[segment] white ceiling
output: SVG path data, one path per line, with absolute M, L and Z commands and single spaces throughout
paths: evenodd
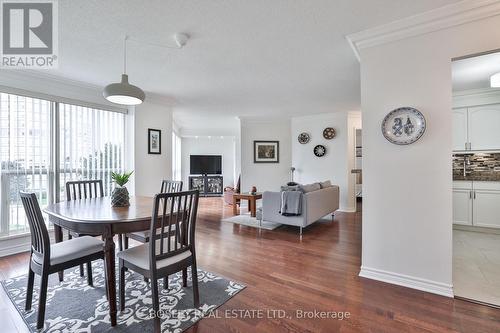
M 104 0 L 59 0 L 60 66 L 55 75 L 103 86 L 119 79 L 122 69 L 122 38 L 126 34 L 149 43 L 170 44 L 174 32 L 185 32 L 193 36 L 183 50 L 170 50 L 133 42 L 129 42 L 129 61 L 128 70 L 131 82 L 150 92 L 175 99 L 175 116 L 181 126 L 189 126 L 194 123 L 221 125 L 228 116 L 243 116 L 290 115 L 355 110 L 360 108 L 359 64 L 345 39 L 345 35 L 456 2 L 457 0 L 262 0 L 233 1 L 213 0 L 144 1 Z
M 493 53 L 485 55 L 464 59 L 453 62 L 452 67 L 453 91 L 459 91 L 473 89 L 490 88 L 490 76 L 500 72 L 500 53 Z

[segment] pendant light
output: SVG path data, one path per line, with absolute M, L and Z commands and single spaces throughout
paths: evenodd
M 129 84 L 128 80 L 128 76 L 126 73 L 127 54 L 126 53 L 128 36 L 125 36 L 124 43 L 124 68 L 123 73 L 121 77 L 121 82 L 117 83 L 113 83 L 106 86 L 103 91 L 103 95 L 105 99 L 113 103 L 124 105 L 138 105 L 142 103 L 145 99 L 145 94 L 143 90 L 138 87 L 134 85 Z
M 500 73 L 496 73 L 490 77 L 490 87 L 495 88 L 499 88 L 500 86 Z

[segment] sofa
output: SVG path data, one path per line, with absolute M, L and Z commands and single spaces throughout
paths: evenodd
M 300 227 L 300 235 L 302 238 L 302 229 L 307 226 L 317 221 L 326 215 L 333 214 L 339 207 L 339 187 L 335 185 L 330 185 L 328 181 L 324 183 L 318 183 L 300 186 L 299 190 L 303 191 L 302 200 L 302 211 L 301 215 L 295 216 L 284 216 L 280 214 L 281 202 L 281 192 L 277 192 L 267 191 L 263 193 L 262 204 L 262 221 L 271 222 Z M 326 184 L 322 186 L 319 184 Z

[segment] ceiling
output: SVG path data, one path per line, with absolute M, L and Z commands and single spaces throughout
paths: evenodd
M 452 64 L 453 91 L 460 91 L 474 89 L 490 88 L 490 76 L 500 72 L 500 52 L 454 61 Z
M 163 0 L 136 1 L 112 0 L 59 0 L 60 67 L 53 74 L 67 78 L 103 86 L 120 79 L 122 68 L 122 43 L 125 34 L 148 43 L 171 44 L 173 33 L 186 32 L 192 37 L 182 50 L 167 49 L 131 41 L 128 50 L 128 70 L 130 81 L 148 92 L 162 95 L 175 100 L 175 117 L 181 127 L 189 127 L 194 123 L 224 127 L 224 118 L 240 116 L 278 116 L 356 110 L 360 108 L 359 64 L 345 39 L 345 35 L 456 2 L 457 0 L 273 0 L 224 1 L 190 0 L 167 1 Z

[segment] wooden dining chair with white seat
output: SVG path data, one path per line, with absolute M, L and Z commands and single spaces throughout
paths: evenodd
M 142 231 L 131 233 L 124 235 L 124 243 L 123 248 L 126 249 L 128 248 L 129 238 L 133 239 L 139 242 L 144 243 L 149 242 L 150 234 L 150 230 L 145 230 L 147 231 Z M 183 187 L 183 181 L 163 180 L 161 186 L 160 193 L 170 193 L 181 192 Z
M 158 280 L 181 271 L 185 272 L 191 266 L 192 283 L 195 309 L 199 307 L 199 296 L 195 244 L 195 231 L 199 194 L 198 190 L 170 193 L 160 193 L 155 196 L 153 212 L 150 227 L 151 241 L 147 243 L 118 252 L 119 264 L 119 299 L 121 311 L 125 310 L 125 270 L 129 269 L 151 280 L 151 284 L 153 307 L 157 315 L 160 309 L 158 285 Z M 160 331 L 160 319 L 155 315 L 155 333 Z M 183 274 L 183 286 L 187 288 L 187 275 Z
M 65 186 L 66 192 L 66 201 L 77 200 L 95 198 L 104 196 L 104 193 L 102 180 L 78 180 L 74 181 L 70 181 L 66 182 Z M 68 239 L 72 239 L 73 237 L 88 236 L 97 236 L 95 235 L 86 235 L 68 231 Z M 90 261 L 87 265 L 87 275 L 91 281 L 92 279 L 92 269 Z M 80 267 L 80 277 L 84 275 L 83 263 Z M 119 238 L 119 244 L 123 243 Z
M 43 328 L 44 324 L 45 310 L 47 297 L 48 281 L 49 275 L 70 268 L 99 259 L 104 259 L 104 242 L 91 236 L 84 236 L 57 243 L 51 245 L 48 231 L 35 193 L 20 192 L 20 197 L 22 201 L 30 229 L 31 239 L 31 248 L 25 310 L 30 311 L 32 304 L 35 274 L 40 275 L 41 279 L 38 301 L 38 306 L 37 329 Z M 89 285 L 92 285 L 91 275 L 88 279 Z

